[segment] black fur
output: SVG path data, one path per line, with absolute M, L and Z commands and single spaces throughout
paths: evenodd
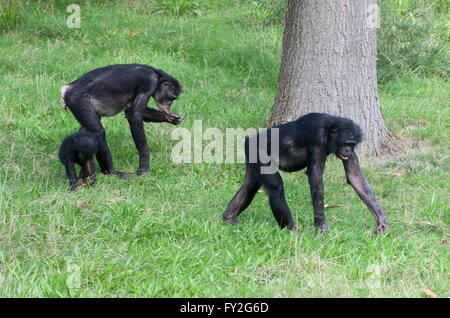
M 97 157 L 102 172 L 116 175 L 122 178 L 127 176 L 123 173 L 116 170 L 113 165 L 111 153 L 107 144 L 105 132 L 100 120 L 103 117 L 113 116 L 124 110 L 131 129 L 132 136 L 139 154 L 140 162 L 138 174 L 146 173 L 149 169 L 149 152 L 143 122 L 166 122 L 174 124 L 180 123 L 180 116 L 170 112 L 173 101 L 177 99 L 181 93 L 181 85 L 175 78 L 161 70 L 143 64 L 124 64 L 103 67 L 90 71 L 61 89 L 62 105 L 70 109 L 83 128 L 97 136 L 99 145 Z M 150 97 L 154 99 L 160 110 L 147 107 Z
M 98 145 L 96 136 L 85 131 L 80 131 L 68 136 L 64 139 L 59 150 L 59 158 L 62 164 L 65 166 L 67 175 L 69 182 L 70 190 L 75 190 L 80 185 L 92 185 L 95 181 L 95 168 L 93 160 L 94 155 L 98 152 Z M 75 170 L 75 163 L 81 166 L 80 177 L 79 179 Z
M 310 113 L 290 122 L 272 127 L 266 131 L 267 139 L 262 133 L 248 137 L 245 142 L 246 166 L 246 174 L 244 183 L 227 207 L 223 216 L 224 221 L 235 223 L 237 217 L 251 202 L 260 187 L 264 187 L 269 197 L 269 202 L 273 213 L 281 228 L 295 229 L 295 225 L 289 208 L 285 199 L 283 182 L 278 170 L 290 172 L 296 171 L 306 168 L 313 202 L 315 226 L 325 232 L 328 227 L 324 213 L 323 192 L 323 173 L 327 156 L 333 154 L 342 160 L 348 181 L 375 217 L 377 222 L 376 233 L 387 231 L 388 227 L 385 215 L 368 183 L 360 169 L 354 147 L 362 141 L 362 132 L 359 126 L 349 119 L 320 113 Z M 276 142 L 280 154 L 276 157 L 274 146 L 271 142 Z M 263 171 L 269 167 L 276 167 L 270 174 Z M 277 131 L 279 138 L 272 140 Z M 270 159 L 264 161 L 266 157 Z

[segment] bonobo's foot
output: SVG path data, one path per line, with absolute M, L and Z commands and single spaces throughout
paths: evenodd
M 149 168 L 145 168 L 141 167 L 136 171 L 136 173 L 138 176 L 146 174 L 149 172 Z
M 236 224 L 237 222 L 236 218 L 238 213 L 235 206 L 231 203 L 225 210 L 222 217 L 223 221 L 232 224 Z
M 83 180 L 82 178 L 78 178 L 77 180 L 70 181 L 69 186 L 69 191 L 73 191 L 72 192 L 76 190 L 78 186 L 82 186 L 83 184 Z
M 125 173 L 117 170 L 113 170 L 108 174 L 114 175 L 121 179 L 128 179 L 128 175 Z
M 325 218 L 323 217 L 314 217 L 314 222 L 316 233 L 318 233 L 323 234 L 328 232 L 329 226 Z
M 324 224 L 316 225 L 315 224 L 316 233 L 324 234 L 328 233 L 329 229 L 329 225 L 326 223 L 322 223 Z
M 181 122 L 181 116 L 180 116 L 176 114 L 171 114 L 167 113 L 166 116 L 167 123 L 168 122 L 172 124 L 177 125 Z
M 96 177 L 89 177 L 85 179 L 84 178 L 82 186 L 89 186 L 94 184 L 96 179 L 94 178 Z
M 226 217 L 224 215 L 223 220 L 225 222 L 231 224 L 237 224 L 238 222 L 236 218 L 232 218 Z
M 297 230 L 297 226 L 295 224 L 291 224 L 287 226 L 287 229 L 292 232 L 293 232 Z
M 384 222 L 383 223 L 376 226 L 374 232 L 375 235 L 379 235 L 379 234 L 388 232 L 389 230 L 389 226 L 386 221 Z

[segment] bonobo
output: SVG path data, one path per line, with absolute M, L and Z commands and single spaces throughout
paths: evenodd
M 59 156 L 61 163 L 65 166 L 70 188 L 69 188 L 72 192 L 79 186 L 91 185 L 95 183 L 95 167 L 93 159 L 94 156 L 97 152 L 98 146 L 96 136 L 85 131 L 79 131 L 65 138 L 62 143 L 59 152 Z M 80 174 L 80 178 L 78 178 L 75 168 L 75 163 L 81 166 Z
M 223 218 L 226 222 L 235 223 L 238 215 L 248 207 L 260 187 L 263 186 L 268 194 L 271 209 L 278 223 L 281 228 L 295 229 L 295 225 L 285 198 L 282 178 L 277 170 L 292 172 L 307 168 L 306 172 L 309 182 L 314 212 L 314 221 L 315 227 L 324 233 L 328 227 L 324 212 L 324 204 L 323 175 L 326 158 L 329 154 L 334 154 L 342 160 L 348 182 L 373 214 L 376 220 L 375 234 L 387 231 L 388 226 L 386 217 L 363 173 L 361 172 L 354 148 L 362 139 L 362 133 L 360 127 L 351 120 L 320 113 L 309 113 L 293 121 L 270 128 L 264 132 L 246 138 L 245 143 L 246 167 L 246 174 L 243 184 L 229 204 L 224 213 Z M 276 166 L 275 171 L 268 171 L 269 166 Z M 278 138 L 272 138 L 277 134 Z
M 180 83 L 173 77 L 161 70 L 146 65 L 136 64 L 126 64 L 122 65 L 112 65 L 92 70 L 71 83 L 61 88 L 61 103 L 64 108 L 69 108 L 83 128 L 98 136 L 98 148 L 97 159 L 103 173 L 116 175 L 121 178 L 127 178 L 126 174 L 115 169 L 113 165 L 111 153 L 107 144 L 105 132 L 100 119 L 104 116 L 108 117 L 115 115 L 123 110 L 130 126 L 132 136 L 139 154 L 140 162 L 137 174 L 143 174 L 149 171 L 149 152 L 145 134 L 143 122 L 167 122 L 173 124 L 180 124 L 180 116 L 170 112 L 173 101 L 177 99 L 181 93 Z M 159 110 L 147 107 L 150 97 L 153 97 Z

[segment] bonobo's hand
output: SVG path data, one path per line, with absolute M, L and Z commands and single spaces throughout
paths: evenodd
M 69 183 L 69 191 L 73 192 L 74 191 L 76 190 L 78 186 L 82 186 L 83 184 L 83 179 L 79 178 L 76 180 L 70 180 Z
M 287 225 L 287 227 L 286 227 L 289 231 L 289 232 L 293 233 L 298 231 L 298 229 L 296 225 L 297 224 L 292 223 L 294 224 Z
M 125 173 L 117 170 L 114 170 L 109 173 L 112 175 L 114 175 L 121 179 L 128 179 L 128 174 Z
M 149 172 L 149 168 L 147 167 L 143 168 L 145 167 L 139 167 L 136 173 L 138 176 L 146 174 Z
M 374 232 L 375 235 L 379 235 L 379 234 L 388 232 L 389 230 L 389 226 L 385 220 L 383 223 L 376 226 Z
M 167 122 L 171 123 L 175 125 L 179 124 L 181 121 L 181 116 L 171 113 L 173 114 L 166 114 L 166 118 Z
M 91 177 L 86 178 L 83 183 L 83 186 L 89 186 L 94 184 L 96 179 L 96 177 L 95 176 L 91 176 Z
M 323 223 L 315 226 L 316 233 L 323 234 L 325 234 L 329 232 L 329 225 L 325 222 Z

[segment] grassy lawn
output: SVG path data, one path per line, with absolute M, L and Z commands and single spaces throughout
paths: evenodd
M 282 35 L 282 25 L 267 26 L 251 19 L 253 7 L 239 2 L 218 2 L 204 7 L 201 16 L 152 14 L 144 8 L 95 4 L 81 6 L 81 29 L 70 29 L 65 26 L 67 14 L 64 5 L 29 13 L 27 24 L 0 36 L 0 297 L 356 297 L 425 297 L 424 289 L 429 289 L 441 297 L 449 297 L 450 233 L 449 159 L 450 85 L 448 81 L 410 77 L 389 82 L 380 87 L 382 109 L 387 124 L 399 139 L 403 152 L 377 159 L 361 158 L 361 165 L 390 220 L 391 232 L 375 238 L 371 233 L 375 222 L 371 214 L 346 182 L 341 162 L 330 157 L 325 175 L 325 203 L 343 206 L 327 210 L 331 231 L 324 236 L 314 234 L 312 209 L 306 175 L 302 173 L 283 174 L 289 204 L 299 225 L 299 232 L 279 231 L 264 194 L 260 192 L 236 226 L 224 224 L 220 216 L 240 184 L 244 171 L 241 164 L 176 164 L 171 161 L 171 149 L 178 142 L 171 139 L 172 124 L 147 124 L 146 129 L 152 156 L 150 174 L 125 180 L 99 174 L 95 186 L 69 193 L 64 170 L 56 156 L 62 138 L 78 129 L 78 124 L 70 112 L 59 106 L 59 88 L 92 68 L 118 63 L 142 63 L 161 68 L 176 77 L 185 88 L 172 110 L 185 118 L 180 127 L 191 129 L 195 120 L 203 120 L 203 128 L 264 127 L 276 94 Z M 127 123 L 122 114 L 103 120 L 116 168 L 134 174 L 139 160 Z

